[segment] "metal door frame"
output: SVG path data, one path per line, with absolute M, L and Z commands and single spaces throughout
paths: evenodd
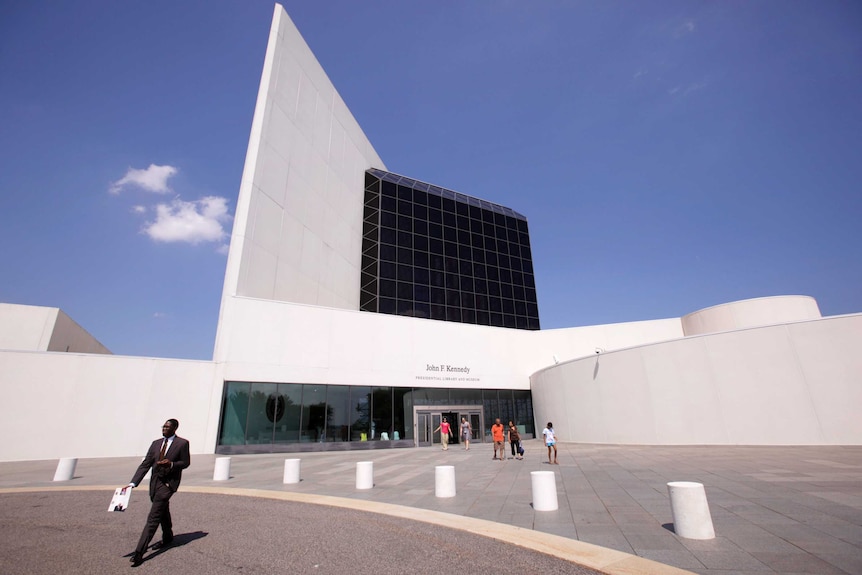
M 469 422 L 472 415 L 478 415 L 480 424 L 479 428 L 473 427 L 473 435 L 472 442 L 484 443 L 484 412 L 483 405 L 432 405 L 414 406 L 413 411 L 414 431 L 414 446 L 426 446 L 439 445 L 439 439 L 435 438 L 433 431 L 439 424 L 443 413 L 457 412 L 458 421 L 453 423 L 453 432 L 460 438 L 460 417 L 467 417 Z

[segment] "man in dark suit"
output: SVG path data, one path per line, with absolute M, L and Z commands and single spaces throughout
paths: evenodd
M 144 477 L 148 470 L 152 469 L 149 492 L 152 503 L 146 524 L 131 560 L 133 567 L 142 564 L 144 554 L 159 525 L 162 529 L 162 541 L 153 546 L 155 550 L 170 545 L 173 539 L 172 523 L 169 506 L 170 497 L 178 490 L 182 475 L 182 470 L 190 466 L 190 455 L 189 442 L 175 433 L 179 425 L 177 419 L 168 419 L 162 427 L 163 438 L 155 440 L 130 481 L 129 486 L 136 487 Z

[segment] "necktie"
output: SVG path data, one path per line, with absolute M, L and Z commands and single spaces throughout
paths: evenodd
M 168 441 L 165 439 L 161 448 L 161 450 L 159 456 L 159 461 L 163 460 L 165 457 L 167 446 Z

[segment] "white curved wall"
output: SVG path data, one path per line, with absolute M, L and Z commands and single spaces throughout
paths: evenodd
M 684 334 L 688 336 L 727 331 L 821 318 L 820 310 L 815 299 L 808 296 L 791 295 L 757 298 L 737 301 L 710 307 L 685 315 L 681 320 Z
M 537 425 L 552 421 L 561 440 L 594 443 L 651 444 L 746 444 L 751 445 L 862 444 L 862 419 L 858 412 L 862 401 L 862 354 L 858 354 L 862 328 L 862 313 L 804 322 L 707 335 L 638 347 L 576 360 L 537 372 L 530 379 Z

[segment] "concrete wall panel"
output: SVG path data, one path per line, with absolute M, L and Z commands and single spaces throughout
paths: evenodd
M 222 301 L 236 295 L 350 309 L 359 308 L 360 245 L 364 191 L 363 171 L 370 167 L 385 167 L 286 13 L 276 4 L 238 199 Z M 216 356 L 218 360 L 222 337 L 217 335 Z
M 220 396 L 221 388 L 213 386 L 216 371 L 214 363 L 101 355 L 37 352 L 3 352 L 0 356 L 0 392 L 7 407 L 0 421 L 0 433 L 5 438 L 0 447 L 0 460 L 31 460 L 67 457 L 113 457 L 143 454 L 151 441 L 159 436 L 161 424 L 168 418 L 175 417 L 181 421 L 180 435 L 191 440 L 193 453 L 212 452 L 215 438 L 207 438 L 207 430 L 212 427 L 211 418 L 218 419 L 218 410 L 212 411 L 213 395 Z

